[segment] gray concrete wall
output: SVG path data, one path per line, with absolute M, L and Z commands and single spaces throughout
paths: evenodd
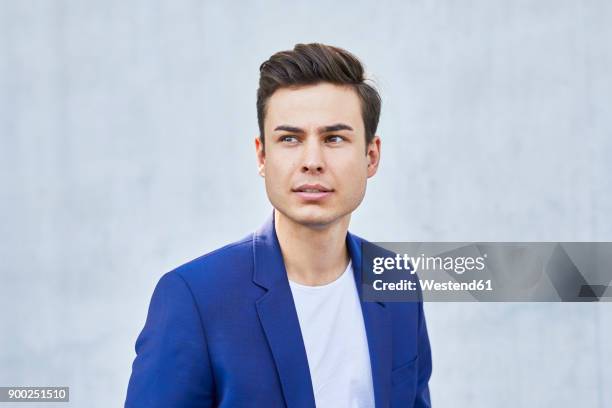
M 109 407 L 123 404 L 137 335 L 142 327 L 153 287 L 163 272 L 254 230 L 270 212 L 261 179 L 257 176 L 252 139 L 257 132 L 255 100 L 259 64 L 275 51 L 290 48 L 297 42 L 319 41 L 347 48 L 363 59 L 379 86 L 384 100 L 379 132 L 383 138 L 381 171 L 369 184 L 366 201 L 353 217 L 352 231 L 373 240 L 455 241 L 612 240 L 612 114 L 612 4 L 608 1 L 450 1 L 334 2 L 68 1 L 0 0 L 0 385 L 70 385 L 73 407 Z M 604 407 L 612 405 L 612 304 L 447 304 L 425 305 L 435 360 L 431 392 L 436 407 Z

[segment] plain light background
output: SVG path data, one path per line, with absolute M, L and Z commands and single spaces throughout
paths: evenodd
M 383 137 L 381 171 L 370 182 L 364 203 L 353 216 L 351 231 L 374 241 L 612 241 L 612 114 L 612 4 L 608 1 L 411 1 L 349 2 L 55 1 L 0 0 L 0 386 L 70 385 L 72 407 L 115 407 L 123 404 L 134 353 L 134 342 L 143 326 L 152 290 L 163 272 L 255 230 L 272 211 L 257 173 L 253 142 L 257 129 L 255 102 L 259 64 L 276 51 L 292 48 L 295 43 L 318 41 L 347 48 L 363 61 L 383 96 L 383 110 L 378 133 Z M 435 407 L 612 407 L 612 304 L 425 304 L 433 352 L 432 400 Z

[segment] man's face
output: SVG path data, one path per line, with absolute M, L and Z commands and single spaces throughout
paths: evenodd
M 323 227 L 350 215 L 361 202 L 365 194 L 367 179 L 376 173 L 380 151 L 380 140 L 377 136 L 366 148 L 364 127 L 359 97 L 353 89 L 328 83 L 321 83 L 297 88 L 280 88 L 269 99 L 264 123 L 265 139 L 265 149 L 257 137 L 255 141 L 260 174 L 264 176 L 267 193 L 273 206 L 292 221 L 313 227 Z

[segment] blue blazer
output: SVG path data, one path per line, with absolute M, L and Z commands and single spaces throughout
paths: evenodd
M 128 387 L 125 408 L 263 407 L 314 408 L 315 403 L 307 358 L 296 311 L 272 217 L 256 233 L 194 260 L 164 275 L 159 281 L 152 296 L 145 325 L 136 342 L 136 354 Z M 376 408 L 399 407 L 430 407 L 428 383 L 432 369 L 431 355 L 422 302 L 361 302 L 370 356 Z M 352 261 L 357 287 L 360 287 L 361 244 L 367 242 L 348 232 L 346 242 Z

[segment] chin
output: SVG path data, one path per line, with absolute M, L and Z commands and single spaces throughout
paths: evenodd
M 301 208 L 299 209 L 291 210 L 287 212 L 282 211 L 286 216 L 296 223 L 313 228 L 322 228 L 333 223 L 339 219 L 342 218 L 343 214 L 337 211 L 333 211 L 319 208 Z

